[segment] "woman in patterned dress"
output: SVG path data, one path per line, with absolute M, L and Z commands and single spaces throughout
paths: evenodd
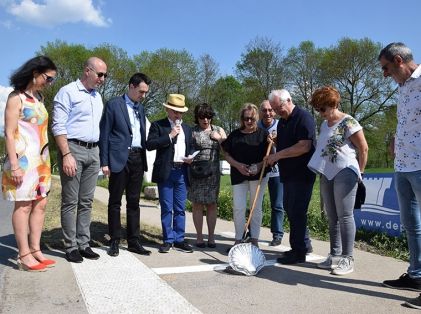
M 214 233 L 217 216 L 217 201 L 219 193 L 220 181 L 219 156 L 220 154 L 220 144 L 226 137 L 224 130 L 220 127 L 210 124 L 215 114 L 211 106 L 205 103 L 195 107 L 194 112 L 196 125 L 193 130 L 193 140 L 196 151 L 201 151 L 194 159 L 195 161 L 204 160 L 208 160 L 212 161 L 212 175 L 205 178 L 195 178 L 190 175 L 190 185 L 188 189 L 188 198 L 192 203 L 193 219 L 197 234 L 196 246 L 200 248 L 205 248 L 202 230 L 203 224 L 203 211 L 206 207 L 206 218 L 208 229 L 208 247 L 212 248 L 216 248 Z
M 316 90 L 312 96 L 311 104 L 324 120 L 321 126 L 316 149 L 308 165 L 310 169 L 317 173 L 321 174 L 320 183 L 320 188 L 324 203 L 329 225 L 330 243 L 330 252 L 326 260 L 318 264 L 318 268 L 329 269 L 334 275 L 345 275 L 353 272 L 354 268 L 353 250 L 356 230 L 353 213 L 358 181 L 361 180 L 367 162 L 368 146 L 362 128 L 356 119 L 349 115 L 339 111 L 340 95 L 335 88 L 327 86 Z
M 43 103 L 43 98 L 40 92 L 44 87 L 53 83 L 57 69 L 55 65 L 48 57 L 38 56 L 29 60 L 10 77 L 10 84 L 14 87 L 14 91 L 9 94 L 5 110 L 5 139 L 7 156 L 2 177 L 2 189 L 4 198 L 10 201 L 14 201 L 14 209 L 12 217 L 12 222 L 18 248 L 18 257 L 17 262 L 19 269 L 29 271 L 43 271 L 48 267 L 54 266 L 55 261 L 45 258 L 40 249 L 40 240 L 45 214 L 45 207 L 47 203 L 47 195 L 50 189 L 51 179 L 51 171 L 48 147 L 48 114 Z

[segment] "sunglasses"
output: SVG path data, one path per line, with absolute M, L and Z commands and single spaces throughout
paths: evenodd
M 260 111 L 265 112 L 273 112 L 273 109 L 271 108 L 269 109 L 263 109 Z
M 44 73 L 41 74 L 44 76 L 46 82 L 48 83 L 52 83 L 54 82 L 56 78 L 48 75 Z
M 319 107 L 321 108 L 316 108 L 314 109 L 318 112 L 324 113 L 326 110 L 326 108 L 325 107 Z
M 256 119 L 253 117 L 242 117 L 242 120 L 245 122 L 254 122 Z
M 213 118 L 212 117 L 211 115 L 201 115 L 197 117 L 200 119 L 205 119 L 205 118 L 209 120 Z
M 98 72 L 93 69 L 94 68 L 89 67 L 87 68 L 94 72 L 97 76 L 99 78 L 103 78 L 101 77 L 107 78 L 108 74 L 103 72 Z

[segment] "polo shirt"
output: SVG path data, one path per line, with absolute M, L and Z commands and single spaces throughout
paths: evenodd
M 297 106 L 295 106 L 289 117 L 286 120 L 281 118 L 278 123 L 277 134 L 277 152 L 294 145 L 301 140 L 312 140 L 312 145 L 310 151 L 300 156 L 281 159 L 278 162 L 281 182 L 290 181 L 301 181 L 314 180 L 315 175 L 307 166 L 315 150 L 316 141 L 315 132 L 315 123 L 313 117 L 305 110 Z

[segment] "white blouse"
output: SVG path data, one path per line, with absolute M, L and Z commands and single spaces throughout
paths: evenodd
M 356 149 L 350 140 L 349 137 L 362 129 L 361 125 L 351 115 L 345 115 L 342 120 L 339 121 L 331 127 L 329 127 L 326 120 L 322 123 L 316 149 L 308 165 L 309 169 L 317 173 L 322 174 L 329 180 L 331 180 L 342 170 L 346 168 L 350 168 L 361 178 Z

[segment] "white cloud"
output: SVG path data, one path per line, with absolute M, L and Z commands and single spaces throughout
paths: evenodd
M 3 136 L 4 134 L 4 112 L 7 99 L 8 96 L 13 89 L 12 87 L 5 87 L 0 85 L 0 136 Z
M 8 12 L 24 22 L 46 28 L 51 28 L 62 24 L 83 22 L 98 27 L 106 27 L 112 22 L 111 19 L 107 19 L 103 16 L 100 8 L 100 4 L 95 8 L 91 0 L 47 0 L 34 2 L 34 0 L 24 0 L 19 3 L 14 2 L 6 6 L 8 11 Z

